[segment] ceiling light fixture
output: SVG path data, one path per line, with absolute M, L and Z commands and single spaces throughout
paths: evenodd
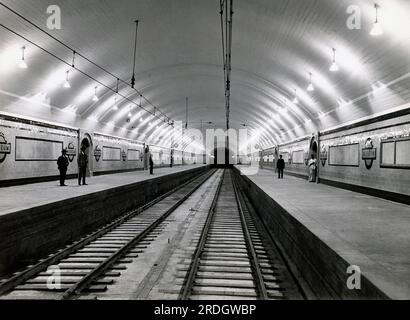
M 293 101 L 294 104 L 298 104 L 299 100 L 298 102 L 297 94 L 297 90 L 295 89 L 294 89 L 295 93 Z
M 374 4 L 375 12 L 376 18 L 375 16 L 375 21 L 372 28 L 370 32 L 370 35 L 375 36 L 379 36 L 383 34 L 383 30 L 378 20 L 378 9 L 381 7 L 377 4 Z
M 312 73 L 310 72 L 309 74 L 310 80 L 309 84 L 307 88 L 307 91 L 311 92 L 315 90 L 312 82 Z
M 67 70 L 66 73 L 66 80 L 63 86 L 63 87 L 67 89 L 71 88 L 71 86 L 69 82 L 69 70 Z
M 333 60 L 329 70 L 332 72 L 336 72 L 339 71 L 339 67 L 336 62 L 336 49 L 334 48 L 332 48 L 333 52 Z
M 95 102 L 99 101 L 99 99 L 97 95 L 97 87 L 98 89 L 97 85 L 94 89 L 95 89 L 93 98 L 91 99 Z
M 27 69 L 28 66 L 27 65 L 25 61 L 25 51 L 26 47 L 24 45 L 21 49 L 22 51 L 22 55 L 20 60 L 19 58 L 19 65 L 18 63 L 19 68 L 23 69 Z
M 116 100 L 118 100 L 117 96 L 115 96 L 114 101 L 113 111 L 114 110 L 118 110 L 118 106 L 117 105 L 118 101 Z

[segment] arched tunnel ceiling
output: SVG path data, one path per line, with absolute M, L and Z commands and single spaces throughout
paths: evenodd
M 238 129 L 245 124 L 263 136 L 267 145 L 286 141 L 324 129 L 407 104 L 410 98 L 410 2 L 406 0 L 378 0 L 380 22 L 385 33 L 377 38 L 369 35 L 375 16 L 374 1 L 358 0 L 354 3 L 361 11 L 361 30 L 350 30 L 346 25 L 349 15 L 347 11 L 352 2 L 347 0 L 234 0 L 232 57 L 231 126 Z M 199 128 L 201 121 L 213 123 L 208 127 L 224 127 L 225 108 L 219 0 L 115 0 L 55 0 L 62 13 L 62 30 L 47 30 L 51 34 L 119 77 L 130 81 L 132 70 L 134 27 L 133 20 L 139 19 L 136 88 L 173 121 L 185 121 L 185 96 L 189 97 L 189 126 Z M 119 101 L 119 110 L 113 110 L 114 93 L 100 86 L 97 90 L 99 101 L 92 101 L 96 84 L 75 70 L 70 73 L 70 90 L 62 88 L 68 67 L 7 30 L 0 27 L 0 110 L 134 138 L 145 139 L 156 127 L 147 127 L 153 120 L 126 101 Z M 66 61 L 71 62 L 71 52 L 1 6 L 0 19 L 2 24 L 33 41 Z M 2 2 L 41 27 L 46 29 L 47 9 L 51 2 L 44 0 L 3 0 Z M 114 89 L 117 80 L 78 57 L 75 66 Z M 16 67 L 22 46 L 26 46 L 26 62 L 30 68 L 23 70 Z M 139 102 L 139 95 L 122 84 L 119 92 Z M 332 48 L 336 48 L 336 60 L 340 68 L 339 72 L 329 72 L 332 57 Z M 310 71 L 315 92 L 307 92 Z M 152 111 L 153 107 L 143 101 L 143 106 Z M 130 122 L 126 121 L 129 110 L 133 115 Z M 298 103 L 292 102 L 296 93 Z

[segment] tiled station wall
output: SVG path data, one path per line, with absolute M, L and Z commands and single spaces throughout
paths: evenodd
M 308 138 L 296 142 L 280 146 L 276 149 L 277 148 L 272 148 L 261 151 L 260 162 L 260 168 L 274 170 L 276 169 L 276 162 L 281 154 L 285 162 L 285 171 L 294 175 L 301 177 L 307 177 L 308 173 L 307 167 L 305 163 L 305 159 L 309 153 L 309 144 L 310 142 Z
M 327 159 L 324 165 L 320 162 L 320 179 L 344 183 L 396 193 L 410 196 L 410 115 L 404 116 L 379 122 L 353 128 L 343 131 L 323 134 L 320 139 L 320 151 L 327 151 Z M 363 158 L 369 152 L 365 149 L 372 146 L 374 157 L 373 161 L 367 160 L 368 166 Z
M 76 128 L 65 127 L 56 125 L 0 115 L 0 187 L 35 182 L 58 179 L 59 172 L 57 166 L 57 160 L 63 148 L 67 148 L 69 159 L 68 176 L 73 177 L 78 174 L 77 160 L 79 148 L 79 134 L 81 139 L 85 136 Z M 89 153 L 89 170 L 96 174 L 123 172 L 143 169 L 144 164 L 143 157 L 143 144 L 137 141 L 96 133 L 88 133 L 92 141 Z M 170 165 L 170 149 L 157 146 L 149 146 L 153 157 L 155 167 L 166 167 Z M 197 163 L 200 156 L 195 154 L 174 150 L 174 165 Z
M 377 192 L 385 193 L 379 195 L 399 198 L 403 195 L 406 200 L 410 195 L 410 114 L 393 117 L 383 117 L 336 130 L 320 132 L 318 155 L 318 161 L 319 171 L 318 175 L 321 182 L 351 189 L 368 193 L 372 190 L 371 194 L 378 195 Z M 282 154 L 286 164 L 285 172 L 302 177 L 308 177 L 308 167 L 303 160 L 309 158 L 310 148 L 310 136 L 302 140 L 278 146 L 278 154 Z M 271 148 L 261 152 L 260 167 L 267 169 L 274 169 L 276 165 L 275 149 Z M 367 156 L 375 159 L 365 159 Z
M 128 170 L 143 169 L 143 144 L 133 142 L 129 140 L 121 139 L 94 133 L 93 146 L 91 152 L 91 156 L 89 160 L 93 161 L 93 171 L 97 174 L 107 172 L 118 172 Z M 98 157 L 99 153 L 101 157 Z
M 58 171 L 56 162 L 61 153 L 62 147 L 66 148 L 70 145 L 74 150 L 78 150 L 78 131 L 67 128 L 53 128 L 40 126 L 22 122 L 0 119 L 0 181 L 19 179 L 40 177 L 44 176 L 57 175 Z M 74 174 L 76 170 L 75 162 L 77 157 L 70 158 L 73 162 L 70 163 L 67 174 Z

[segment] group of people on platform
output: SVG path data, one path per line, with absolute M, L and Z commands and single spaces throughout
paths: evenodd
M 87 185 L 86 180 L 86 175 L 88 164 L 88 157 L 86 153 L 86 146 L 82 145 L 77 161 L 78 167 L 78 184 L 79 186 L 83 185 Z M 68 186 L 65 184 L 66 176 L 69 164 L 69 160 L 67 154 L 67 149 L 62 149 L 62 155 L 58 158 L 57 163 L 58 168 L 60 175 L 59 173 L 60 186 Z M 148 146 L 144 150 L 145 155 L 144 156 L 144 170 L 148 170 L 149 166 L 149 171 L 151 175 L 153 174 L 154 162 Z M 171 162 L 170 166 L 172 167 L 173 163 L 172 155 L 171 157 Z
M 308 179 L 309 182 L 316 182 L 317 166 L 317 160 L 314 156 L 313 153 L 307 165 L 308 167 L 309 172 Z M 278 175 L 278 179 L 283 179 L 283 172 L 285 168 L 285 162 L 282 156 L 283 155 L 280 155 L 278 160 L 277 161 L 276 168 Z
M 78 166 L 78 185 L 80 186 L 82 181 L 82 185 L 87 185 L 86 180 L 86 174 L 88 163 L 88 157 L 86 153 L 85 154 L 86 147 L 84 146 L 83 145 L 78 156 L 77 162 Z M 67 156 L 67 151 L 68 150 L 64 149 L 62 151 L 62 155 L 59 157 L 57 161 L 58 169 L 60 173 L 60 186 L 67 186 L 65 183 L 67 170 L 69 165 L 69 160 Z

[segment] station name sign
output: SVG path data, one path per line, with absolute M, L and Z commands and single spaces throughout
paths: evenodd
M 309 152 L 304 152 L 304 161 L 305 165 L 308 165 L 309 159 Z
M 67 151 L 67 155 L 70 162 L 72 162 L 77 153 L 76 149 L 73 143 L 71 141 L 68 145 Z
M 10 154 L 11 152 L 11 144 L 9 143 L 0 142 L 0 154 Z
M 7 155 L 11 153 L 11 144 L 7 142 L 2 132 L 0 132 L 0 163 L 4 162 L 4 159 L 5 161 Z
M 376 148 L 372 148 L 374 149 L 362 149 L 362 160 L 375 160 L 377 156 L 376 155 Z
M 328 158 L 328 154 L 327 150 L 325 146 L 323 146 L 319 155 L 319 158 L 322 164 L 322 166 L 325 166 L 326 163 Z
M 362 150 L 362 160 L 364 160 L 366 168 L 369 170 L 370 170 L 373 164 L 373 161 L 377 158 L 377 154 L 376 149 L 373 145 L 373 142 L 371 138 L 368 138 L 365 143 L 365 147 Z
M 99 161 L 102 155 L 102 151 L 100 147 L 97 145 L 94 150 L 94 156 L 97 162 Z

